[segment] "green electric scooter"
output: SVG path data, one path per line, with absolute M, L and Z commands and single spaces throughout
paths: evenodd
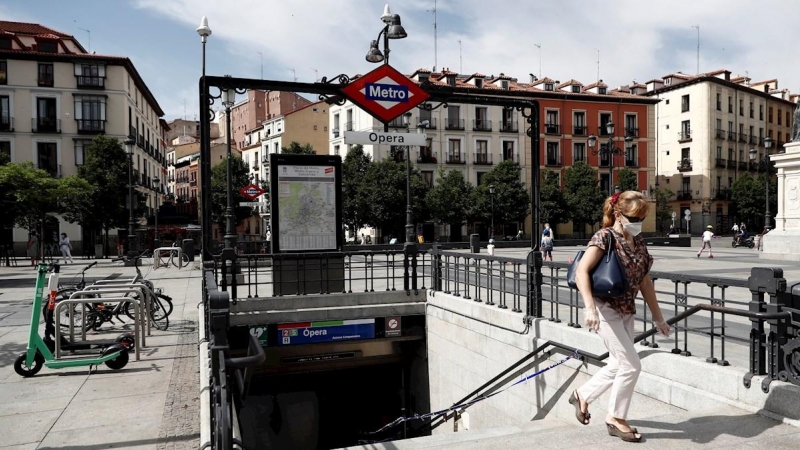
M 30 377 L 36 375 L 41 369 L 43 365 L 49 368 L 57 369 L 61 368 L 87 366 L 97 366 L 104 363 L 110 368 L 116 370 L 122 369 L 128 362 L 129 358 L 127 348 L 121 344 L 116 344 L 103 348 L 100 356 L 92 358 L 79 358 L 57 359 L 53 356 L 53 351 L 39 334 L 39 322 L 43 309 L 44 287 L 48 272 L 52 270 L 48 282 L 48 309 L 52 311 L 55 301 L 55 295 L 58 289 L 58 264 L 45 265 L 41 264 L 37 266 L 37 276 L 31 321 L 29 338 L 26 352 L 20 354 L 13 365 L 16 373 L 24 377 Z

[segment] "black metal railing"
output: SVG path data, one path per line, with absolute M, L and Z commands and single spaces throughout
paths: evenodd
M 678 171 L 681 172 L 691 171 L 693 167 L 691 159 L 685 158 L 678 164 Z
M 502 121 L 500 124 L 500 131 L 503 132 L 510 132 L 517 133 L 519 130 L 518 123 L 515 121 Z
M 80 75 L 76 76 L 77 80 L 77 88 L 100 89 L 104 89 L 105 77 L 99 76 L 89 76 Z
M 681 142 L 686 142 L 691 140 L 692 138 L 692 131 L 687 129 L 680 132 L 679 131 L 678 141 Z
M 739 133 L 739 142 L 746 143 L 747 141 L 747 134 L 745 133 Z
M 723 158 L 718 158 L 720 157 L 716 158 L 716 167 L 719 168 L 725 168 L 727 165 L 727 161 Z
M 715 135 L 716 139 L 725 139 L 725 131 L 721 129 L 717 129 Z
M 547 166 L 554 167 L 562 166 L 560 154 L 547 154 L 545 160 L 545 165 Z
M 625 136 L 628 137 L 638 138 L 639 136 L 639 129 L 636 127 L 626 127 L 625 130 Z
M 485 119 L 473 119 L 473 131 L 492 131 L 492 121 Z
M 473 164 L 478 165 L 493 165 L 491 153 L 481 152 L 473 152 Z
M 691 190 L 679 190 L 676 194 L 678 200 L 680 201 L 691 200 L 692 198 Z
M 446 156 L 446 163 L 449 164 L 465 164 L 466 162 L 465 155 L 460 153 L 451 153 Z
M 737 138 L 737 133 L 733 131 L 728 131 L 728 140 L 735 141 Z
M 445 128 L 448 130 L 464 130 L 464 119 L 454 118 L 447 118 Z
M 722 188 L 718 189 L 715 197 L 719 200 L 730 200 L 731 196 L 731 191 L 727 188 Z
M 735 160 L 731 159 L 727 160 L 727 168 L 730 169 L 735 169 L 737 164 Z
M 426 126 L 423 128 L 430 129 L 437 129 L 437 118 L 435 117 L 420 117 L 420 123 L 426 121 L 428 122 Z
M 573 129 L 573 135 L 576 136 L 585 136 L 587 133 L 587 128 L 584 126 L 574 126 Z
M 552 135 L 559 135 L 560 133 L 560 125 L 558 124 L 551 124 L 548 123 L 544 124 L 544 130 L 545 134 Z
M 0 120 L 0 132 L 13 132 L 14 130 L 14 118 L 12 117 L 1 117 Z
M 76 119 L 77 125 L 78 133 L 86 134 L 99 133 L 105 133 L 105 120 L 83 119 Z
M 31 118 L 31 131 L 35 133 L 61 133 L 61 120 L 56 118 L 48 117 L 40 117 L 36 118 Z

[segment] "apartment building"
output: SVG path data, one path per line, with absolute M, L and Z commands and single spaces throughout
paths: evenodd
M 746 222 L 753 230 L 763 225 L 763 217 L 756 218 L 740 217 L 731 201 L 731 186 L 740 176 L 753 176 L 767 168 L 749 160 L 750 149 L 754 149 L 758 155 L 757 160 L 763 160 L 765 154 L 781 152 L 785 143 L 790 140 L 793 114 L 796 104 L 791 100 L 788 89 L 779 89 L 777 79 L 753 82 L 747 77 L 732 77 L 730 71 L 724 69 L 698 75 L 674 73 L 647 82 L 645 96 L 660 100 L 656 107 L 656 130 L 658 145 L 658 183 L 677 194 L 670 204 L 677 217 L 676 227 L 686 231 L 687 223 L 683 218 L 686 210 L 690 211 L 689 231 L 697 235 L 708 225 L 714 225 L 716 232 L 727 232 L 733 223 Z M 772 140 L 771 148 L 766 149 L 767 137 Z
M 124 140 L 130 136 L 136 141 L 133 158 L 133 167 L 139 190 L 149 195 L 148 207 L 154 211 L 156 192 L 161 192 L 160 183 L 153 183 L 153 177 L 166 180 L 165 148 L 161 144 L 162 129 L 159 119 L 164 113 L 131 61 L 126 57 L 91 54 L 72 36 L 38 24 L 0 21 L 0 151 L 9 155 L 12 162 L 31 161 L 38 167 L 57 177 L 74 175 L 84 159 L 84 150 L 96 135 L 103 134 Z M 88 238 L 77 224 L 70 224 L 59 218 L 58 229 L 46 229 L 47 234 L 65 232 L 69 234 L 77 255 L 83 254 L 83 241 Z M 27 229 L 4 230 L 3 241 L 13 241 L 17 253 L 23 252 L 28 238 Z
M 174 140 L 179 139 L 179 141 L 175 144 L 180 144 L 188 142 L 188 140 L 180 141 L 180 139 L 188 137 L 198 141 L 200 140 L 200 122 L 196 120 L 176 119 L 168 123 L 170 128 L 166 134 L 166 141 L 171 144 Z M 219 123 L 215 122 L 210 122 L 210 140 L 218 139 L 220 136 Z
M 573 79 L 565 82 L 545 77 L 541 79 L 532 76 L 527 83 L 503 74 L 488 76 L 479 73 L 466 75 L 446 70 L 436 73 L 421 69 L 409 76 L 410 80 L 450 86 L 463 91 L 491 95 L 499 92 L 519 98 L 539 100 L 539 138 L 541 170 L 555 171 L 563 179 L 564 171 L 578 161 L 584 161 L 598 169 L 598 182 L 604 190 L 617 181 L 619 168 L 626 167 L 637 172 L 640 190 L 648 194 L 655 181 L 654 150 L 654 105 L 657 101 L 637 94 L 644 91 L 644 85 L 639 85 L 610 89 L 601 81 L 587 85 Z M 527 122 L 517 110 L 498 106 L 450 104 L 432 111 L 414 109 L 409 116 L 402 116 L 388 123 L 390 130 L 427 133 L 427 145 L 412 150 L 412 158 L 429 186 L 435 185 L 435 175 L 439 167 L 461 171 L 470 184 L 479 185 L 484 174 L 501 161 L 509 160 L 521 165 L 523 181 L 529 189 L 531 185 L 531 140 L 526 134 Z M 348 147 L 343 139 L 344 131 L 383 131 L 383 124 L 355 105 L 347 101 L 343 106 L 332 105 L 330 113 L 330 153 L 345 157 Z M 587 140 L 592 134 L 598 137 L 598 146 L 604 146 L 612 137 L 615 147 L 624 148 L 624 137 L 631 136 L 634 146 L 622 156 L 609 158 L 604 152 L 592 153 Z M 391 157 L 397 161 L 405 161 L 405 148 L 386 145 L 365 145 L 364 150 L 375 162 Z M 559 224 L 555 232 L 562 237 L 587 232 L 569 224 Z M 652 218 L 643 225 L 647 233 L 655 230 Z M 613 136 L 609 135 L 606 125 L 610 122 L 616 124 Z M 530 215 L 523 227 L 531 231 Z M 613 178 L 609 174 L 609 168 L 613 168 Z
M 264 121 L 286 114 L 296 109 L 304 107 L 313 102 L 293 92 L 248 90 L 244 99 L 236 103 L 231 109 L 231 116 L 232 138 L 234 147 L 241 151 L 248 145 L 244 137 L 254 129 L 261 127 Z

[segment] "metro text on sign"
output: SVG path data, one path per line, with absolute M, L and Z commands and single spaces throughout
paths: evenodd
M 388 84 L 369 83 L 365 84 L 367 89 L 365 95 L 367 99 L 376 101 L 387 100 L 402 102 L 406 102 L 409 97 L 408 89 L 404 86 Z

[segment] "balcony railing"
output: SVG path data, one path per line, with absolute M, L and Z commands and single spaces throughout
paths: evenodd
M 137 135 L 137 130 L 135 127 L 131 126 L 129 126 L 129 138 L 130 138 L 135 140 Z
M 746 143 L 747 141 L 747 134 L 745 133 L 739 133 L 739 142 Z
M 625 130 L 625 136 L 628 137 L 638 138 L 639 136 L 639 129 L 636 127 L 626 127 Z
M 61 178 L 63 175 L 61 165 L 57 164 L 53 165 L 49 165 L 41 166 L 37 165 L 37 169 L 38 168 L 45 171 L 50 174 L 51 177 L 56 178 Z
M 728 131 L 728 140 L 733 141 L 735 141 L 737 138 L 737 133 L 732 131 Z
M 54 78 L 51 74 L 51 76 L 42 76 L 38 77 L 38 86 L 49 87 L 55 86 L 54 85 Z
M 354 122 L 352 121 L 350 121 L 345 123 L 345 130 L 348 131 L 353 131 L 354 129 Z
M 77 80 L 77 88 L 96 89 L 104 89 L 105 77 L 97 76 L 84 76 L 80 75 L 76 76 Z
M 446 163 L 449 164 L 465 164 L 466 162 L 463 154 L 457 153 L 455 154 L 448 154 L 446 159 Z
M 606 126 L 601 126 L 599 127 L 598 128 L 598 136 L 605 137 L 612 135 L 607 131 Z
M 678 165 L 678 168 L 677 166 L 679 172 L 684 172 L 691 171 L 692 169 L 692 160 L 688 158 L 684 158 Z
M 506 132 L 517 133 L 519 130 L 518 124 L 516 120 L 512 121 L 501 121 L 500 126 L 500 131 L 502 132 Z
M 32 132 L 37 133 L 61 133 L 61 123 L 60 119 L 51 118 L 47 117 L 41 117 L 37 118 L 31 118 L 32 123 L 31 128 Z
M 492 159 L 492 155 L 487 153 L 477 152 L 473 152 L 473 164 L 478 165 L 493 165 Z
M 677 193 L 677 200 L 683 201 L 687 200 L 691 200 L 692 198 L 691 190 L 679 190 Z
M 719 190 L 718 188 L 716 195 L 715 194 L 716 199 L 721 200 L 730 200 L 731 196 L 730 190 L 727 188 L 720 188 Z
M 426 155 L 422 155 L 417 157 L 417 160 L 416 160 L 418 164 L 433 164 L 437 163 L 437 158 L 433 156 Z
M 506 161 L 510 160 L 511 161 L 516 164 L 519 164 L 519 154 L 515 152 L 516 153 L 511 154 L 507 153 L 503 155 L 503 160 Z
M 635 156 L 631 157 L 626 156 L 624 161 L 625 167 L 629 167 L 638 168 L 639 166 L 637 158 Z
M 191 186 L 197 186 L 197 180 L 195 179 L 191 180 L 189 182 L 190 187 Z
M 756 145 L 757 145 L 758 141 L 758 137 L 753 135 L 750 135 L 749 138 L 749 144 Z
M 548 166 L 553 167 L 557 167 L 562 165 L 560 155 L 547 155 L 545 159 L 545 165 Z
M 138 146 L 143 149 L 144 149 L 145 144 L 144 135 L 139 135 L 137 141 L 137 146 Z
M 756 172 L 759 171 L 760 166 L 758 162 L 754 161 L 750 161 L 748 166 L 748 170 L 752 172 Z
M 560 131 L 560 125 L 556 124 L 545 124 L 544 127 L 545 134 L 552 135 L 557 135 L 561 134 Z
M 474 119 L 473 122 L 473 131 L 492 131 L 492 123 L 490 120 L 482 119 Z
M 0 132 L 13 132 L 14 130 L 14 118 L 12 117 L 3 117 L 1 118 L 0 119 Z
M 747 170 L 748 166 L 748 162 L 744 161 L 739 161 L 738 164 L 738 170 Z
M 584 126 L 574 126 L 573 129 L 573 135 L 576 136 L 585 136 L 587 133 L 587 128 Z
M 76 119 L 78 133 L 84 134 L 105 133 L 105 120 L 81 119 Z
M 598 162 L 599 167 L 609 167 L 610 163 L 610 158 L 606 155 L 601 155 Z
M 725 131 L 721 129 L 717 129 L 715 135 L 716 139 L 725 139 Z
M 726 167 L 726 163 L 727 161 L 723 158 L 716 158 L 716 167 L 719 168 L 724 168 Z
M 446 125 L 446 129 L 451 130 L 464 130 L 464 119 L 454 118 L 447 118 Z
M 728 159 L 727 162 L 727 168 L 730 169 L 736 169 L 736 161 L 732 159 Z
M 691 141 L 692 137 L 692 133 L 691 130 L 684 130 L 680 132 L 679 133 L 679 139 L 678 137 L 679 142 L 686 142 Z
M 435 117 L 420 117 L 420 123 L 427 121 L 428 125 L 424 128 L 429 129 L 437 129 L 437 118 Z
M 406 124 L 404 121 L 403 116 L 394 119 L 389 122 L 388 126 L 391 128 L 406 128 Z M 350 131 L 352 131 L 352 126 L 353 126 L 352 122 L 348 122 L 344 125 L 346 126 L 345 130 Z

